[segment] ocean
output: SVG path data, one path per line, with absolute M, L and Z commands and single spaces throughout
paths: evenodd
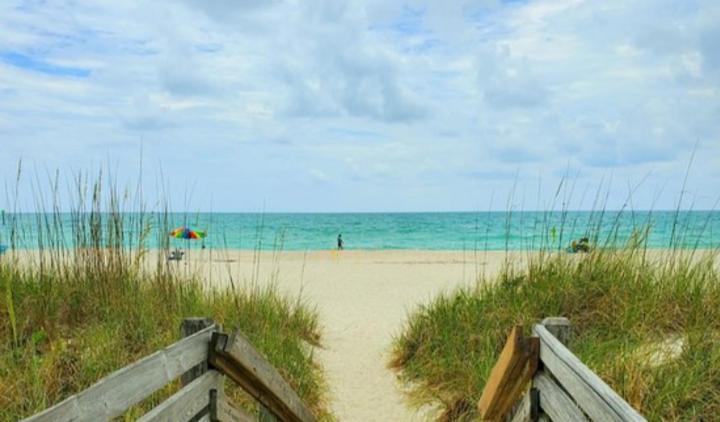
M 296 213 L 290 214 L 274 213 L 260 214 L 238 213 L 177 213 L 164 216 L 153 214 L 126 214 L 121 230 L 126 244 L 138 245 L 141 238 L 143 247 L 158 248 L 168 241 L 170 247 L 199 248 L 204 244 L 209 248 L 309 251 L 335 249 L 338 234 L 342 234 L 346 250 L 412 249 L 417 250 L 518 250 L 548 248 L 553 249 L 565 248 L 574 239 L 588 237 L 601 246 L 621 246 L 648 227 L 647 246 L 651 248 L 720 248 L 720 212 L 712 211 L 595 212 L 585 211 L 553 212 L 525 212 L 344 213 Z M 32 249 L 52 244 L 70 248 L 89 243 L 78 239 L 76 228 L 80 226 L 72 214 L 47 215 L 35 214 L 6 214 L 0 224 L 0 244 Z M 188 241 L 166 238 L 166 232 L 178 225 L 207 231 L 208 235 L 204 241 Z M 101 215 L 96 230 L 108 236 L 108 215 Z

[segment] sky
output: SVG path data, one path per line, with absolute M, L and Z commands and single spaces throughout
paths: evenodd
M 714 209 L 720 193 L 720 4 L 717 0 L 621 0 L 335 1 L 230 0 L 122 1 L 0 1 L 0 182 L 12 187 L 19 160 L 25 169 L 20 194 L 31 198 L 34 183 L 58 171 L 67 179 L 80 172 L 111 172 L 121 184 L 132 186 L 141 178 L 145 200 L 151 204 L 163 195 L 177 209 L 215 211 L 316 212 L 548 209 L 562 182 L 561 202 L 570 208 L 592 208 L 598 187 L 606 188 L 608 208 L 669 209 L 679 204 L 697 209 Z

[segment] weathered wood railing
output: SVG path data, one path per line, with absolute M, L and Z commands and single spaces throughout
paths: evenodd
M 533 327 L 533 337 L 522 337 L 522 326 L 517 326 L 513 329 L 489 378 L 478 405 L 479 412 L 483 420 L 535 421 L 542 420 L 563 421 L 646 421 L 643 417 L 566 348 L 570 333 L 570 322 L 564 318 L 546 318 L 542 323 Z
M 89 388 L 26 420 L 34 422 L 104 421 L 122 416 L 131 407 L 139 403 L 177 378 L 182 379 L 182 388 L 176 393 L 142 417 L 140 421 L 239 421 L 244 422 L 257 420 L 270 421 L 310 422 L 315 420 L 314 416 L 290 386 L 239 331 L 231 336 L 222 333 L 220 327 L 210 320 L 202 318 L 193 318 L 184 320 L 181 328 L 184 338 L 172 345 L 140 360 L 107 376 Z M 224 381 L 226 376 L 235 382 L 260 403 L 258 416 L 254 417 L 232 405 L 224 394 Z

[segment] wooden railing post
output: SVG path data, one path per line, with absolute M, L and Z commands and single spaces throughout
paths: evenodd
M 211 422 L 216 422 L 220 420 L 218 416 L 218 393 L 217 389 L 211 389 L 209 392 L 209 418 Z
M 567 346 L 571 337 L 572 332 L 571 327 L 571 323 L 567 318 L 563 317 L 548 317 L 543 320 L 541 324 L 552 334 L 564 345 Z
M 187 337 L 214 324 L 213 320 L 209 318 L 186 318 L 182 321 L 180 329 L 182 338 Z M 208 364 L 206 360 L 205 362 L 201 363 L 189 370 L 181 376 L 181 381 L 183 386 L 187 386 L 192 381 L 200 376 L 208 370 Z
M 568 345 L 571 335 L 571 323 L 566 317 L 546 317 L 541 323 L 559 342 L 565 346 Z M 549 420 L 548 416 L 544 411 L 539 411 L 537 420 Z M 533 385 L 533 389 L 536 389 L 536 383 L 539 382 L 537 377 L 532 381 Z M 544 374 L 543 370 L 542 374 Z

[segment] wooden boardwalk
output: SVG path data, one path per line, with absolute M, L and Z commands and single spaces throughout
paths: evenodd
M 25 420 L 31 422 L 105 421 L 120 417 L 132 406 L 137 404 L 176 379 L 181 378 L 183 386 L 179 391 L 142 417 L 140 421 L 210 421 L 245 422 L 260 419 L 266 421 L 315 422 L 315 417 L 290 386 L 241 333 L 237 332 L 231 336 L 221 332 L 221 328 L 208 319 L 194 318 L 183 321 L 182 332 L 186 337 L 172 345 L 111 374 L 84 391 L 72 396 L 52 407 Z M 238 384 L 249 394 L 259 402 L 259 414 L 253 416 L 234 406 L 224 394 L 224 383 L 226 377 Z
M 522 326 L 517 326 L 513 329 L 484 389 L 478 408 L 483 420 L 537 421 L 541 420 L 564 421 L 625 421 L 640 422 L 646 420 L 584 364 L 565 346 L 570 336 L 570 322 L 564 318 L 546 318 L 542 324 L 534 325 L 532 337 L 522 338 Z
M 315 422 L 315 416 L 292 388 L 239 331 L 229 336 L 209 319 L 191 318 L 184 321 L 181 329 L 184 339 L 111 374 L 89 388 L 26 420 L 33 422 L 105 421 L 120 417 L 131 407 L 141 402 L 179 377 L 183 386 L 179 391 L 141 417 L 140 421 L 224 421 L 231 422 L 266 421 Z M 482 420 L 501 421 L 625 421 L 640 422 L 646 420 L 565 347 L 570 335 L 570 324 L 565 318 L 548 318 L 533 328 L 533 336 L 523 338 L 521 325 L 513 328 L 487 382 L 478 406 Z M 225 396 L 223 387 L 226 378 L 236 383 L 258 402 L 258 413 L 252 415 L 236 407 Z

